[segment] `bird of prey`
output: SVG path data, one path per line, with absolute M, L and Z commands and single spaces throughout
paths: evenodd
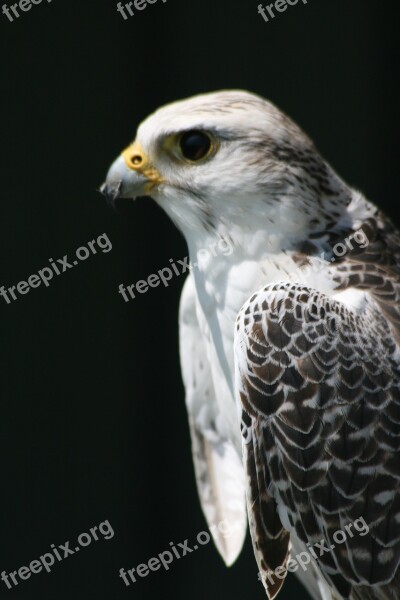
M 269 600 L 277 596 L 296 553 L 309 552 L 308 567 L 295 570 L 314 600 L 399 600 L 400 589 L 400 235 L 387 217 L 361 194 L 348 186 L 321 157 L 313 143 L 295 123 L 268 101 L 249 92 L 231 90 L 200 95 L 162 107 L 140 124 L 135 140 L 111 166 L 102 191 L 111 200 L 150 195 L 170 217 L 186 239 L 193 268 L 184 285 L 180 308 L 180 351 L 197 484 L 202 507 L 218 549 L 228 566 L 238 555 L 249 523 L 257 565 Z M 199 260 L 202 250 L 228 239 L 233 252 L 214 256 Z M 214 525 L 221 521 L 235 522 L 234 534 L 224 537 Z M 351 526 L 360 518 L 367 528 L 360 536 Z

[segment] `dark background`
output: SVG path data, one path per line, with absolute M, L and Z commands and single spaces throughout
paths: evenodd
M 187 255 L 184 241 L 160 209 L 150 200 L 121 204 L 117 213 L 109 209 L 97 191 L 111 162 L 133 138 L 139 121 L 161 104 L 197 93 L 231 87 L 248 89 L 268 97 L 293 117 L 313 138 L 328 161 L 346 179 L 400 222 L 397 191 L 399 157 L 398 132 L 398 27 L 394 12 L 397 1 L 338 0 L 301 2 L 267 24 L 257 13 L 258 0 L 161 0 L 124 22 L 113 0 L 45 1 L 11 23 L 0 13 L 1 41 L 1 285 L 14 286 L 48 264 L 48 258 L 61 258 L 105 232 L 114 246 L 111 252 L 95 256 L 9 305 L 0 297 L 1 325 L 0 571 L 15 571 L 49 550 L 108 519 L 116 533 L 112 540 L 98 542 L 53 567 L 52 574 L 40 573 L 9 591 L 0 580 L 0 597 L 42 600 L 154 598 L 264 598 L 249 540 L 238 562 L 228 571 L 211 544 L 127 588 L 118 576 L 120 567 L 131 568 L 168 548 L 170 542 L 190 541 L 205 527 L 195 488 L 177 347 L 177 311 L 183 277 L 174 279 L 168 289 L 156 288 L 126 304 L 118 293 L 119 283 L 130 284 Z M 304 598 L 295 579 L 287 581 L 280 598 Z

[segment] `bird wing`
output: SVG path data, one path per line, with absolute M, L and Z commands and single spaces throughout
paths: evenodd
M 198 491 L 202 508 L 216 546 L 225 563 L 229 566 L 235 561 L 241 550 L 247 530 L 247 518 L 245 504 L 245 486 L 242 462 L 233 443 L 218 431 L 217 420 L 217 406 L 210 368 L 196 313 L 196 293 L 193 278 L 190 274 L 185 283 L 181 298 L 179 319 L 181 367 L 186 394 L 186 401 L 191 435 L 193 459 Z
M 399 352 L 390 324 L 374 301 L 368 302 L 363 313 L 358 313 L 312 288 L 286 283 L 275 283 L 254 294 L 239 313 L 235 338 L 235 361 L 238 402 L 249 430 L 243 438 L 244 454 L 251 500 L 250 517 L 253 542 L 260 569 L 264 573 L 278 562 L 284 562 L 286 537 L 280 524 L 315 552 L 315 561 L 311 551 L 310 564 L 316 563 L 339 597 L 369 600 L 398 598 L 400 547 L 400 391 Z M 271 539 L 282 541 L 278 561 L 271 552 Z M 281 520 L 270 521 L 273 502 Z M 275 588 L 266 580 L 265 585 L 271 599 L 275 594 Z

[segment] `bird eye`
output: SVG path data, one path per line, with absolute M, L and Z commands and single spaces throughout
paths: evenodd
M 195 162 L 200 160 L 208 155 L 212 146 L 212 142 L 208 134 L 198 130 L 190 130 L 182 134 L 179 141 L 182 154 L 185 159 Z

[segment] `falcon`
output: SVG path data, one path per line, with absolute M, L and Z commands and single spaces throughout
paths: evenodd
M 200 95 L 162 107 L 140 124 L 135 140 L 111 166 L 101 192 L 110 200 L 151 196 L 169 216 L 187 240 L 192 269 L 184 284 L 179 313 L 180 353 L 198 491 L 203 511 L 225 563 L 230 566 L 240 553 L 248 522 L 259 572 L 269 600 L 278 594 L 288 571 L 294 570 L 314 600 L 397 600 L 400 596 L 400 303 L 400 235 L 388 218 L 359 192 L 349 187 L 329 166 L 303 131 L 274 105 L 253 93 L 233 90 Z M 230 242 L 232 253 L 205 257 L 204 249 L 223 240 Z M 293 558 L 308 555 L 307 567 L 294 569 Z M 230 535 L 224 535 L 220 522 L 234 524 Z M 353 526 L 361 520 L 367 526 L 362 535 Z

